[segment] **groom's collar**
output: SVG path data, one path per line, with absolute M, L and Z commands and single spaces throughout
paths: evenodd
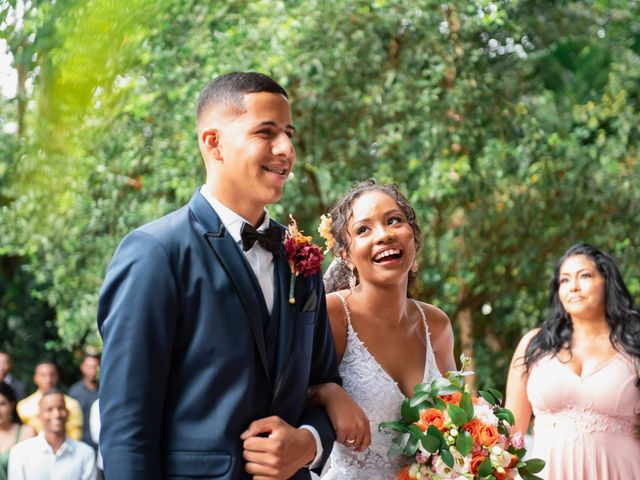
M 204 185 L 200 188 L 200 192 L 205 199 L 213 209 L 229 234 L 237 244 L 241 244 L 241 231 L 244 223 L 251 223 L 226 206 L 217 199 L 211 195 Z M 268 212 L 265 207 L 263 222 L 256 228 L 259 232 L 269 227 L 270 223 L 270 218 Z

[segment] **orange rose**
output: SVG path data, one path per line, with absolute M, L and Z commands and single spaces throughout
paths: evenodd
M 460 402 L 462 395 L 460 392 L 455 392 L 449 395 L 441 395 L 440 397 L 444 402 L 458 406 Z
M 480 465 L 486 458 L 487 457 L 480 454 L 473 457 L 472 458 L 470 462 L 470 472 L 475 475 L 479 474 L 478 473 L 478 469 Z
M 409 477 L 409 472 L 410 466 L 405 466 L 397 475 L 397 480 L 412 480 L 410 476 Z
M 478 432 L 479 443 L 483 446 L 490 446 L 494 445 L 497 441 L 499 437 L 498 431 L 496 427 L 492 425 L 481 424 L 480 428 Z
M 474 418 L 465 424 L 462 428 L 469 433 L 472 437 L 474 443 L 480 443 L 480 430 L 483 425 L 481 421 L 476 418 Z
M 509 477 L 509 468 L 505 469 L 505 473 L 501 473 L 496 470 L 493 474 L 496 479 L 497 480 L 507 480 Z
M 444 429 L 444 422 L 445 420 L 443 412 L 434 408 L 430 408 L 425 410 L 420 411 L 420 421 L 416 422 L 420 428 L 425 432 L 429 425 L 433 425 L 441 431 L 445 430 Z

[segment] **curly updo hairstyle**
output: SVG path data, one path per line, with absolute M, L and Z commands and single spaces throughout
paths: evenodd
M 422 245 L 420 234 L 420 228 L 417 222 L 415 211 L 403 193 L 393 184 L 377 184 L 375 180 L 371 179 L 367 181 L 358 183 L 339 200 L 334 205 L 330 211 L 331 221 L 331 233 L 335 242 L 332 251 L 334 259 L 324 277 L 326 291 L 329 293 L 349 288 L 349 277 L 351 273 L 347 263 L 341 257 L 342 252 L 348 253 L 351 243 L 351 237 L 348 232 L 348 225 L 353 213 L 353 202 L 367 192 L 380 192 L 388 195 L 393 198 L 406 218 L 413 231 L 416 255 Z M 407 296 L 410 296 L 410 291 L 417 274 L 410 270 L 408 282 Z M 357 272 L 354 268 L 354 274 L 358 280 Z

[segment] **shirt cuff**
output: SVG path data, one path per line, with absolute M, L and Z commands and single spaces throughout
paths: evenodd
M 305 466 L 310 470 L 317 468 L 321 466 L 322 455 L 323 453 L 323 448 L 319 434 L 317 430 L 313 426 L 309 425 L 301 425 L 299 428 L 308 430 L 313 436 L 316 443 L 316 455 L 312 462 Z

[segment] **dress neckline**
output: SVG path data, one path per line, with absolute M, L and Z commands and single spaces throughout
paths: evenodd
M 349 331 L 353 336 L 383 375 L 385 377 L 394 385 L 399 394 L 400 394 L 404 397 L 409 397 L 412 395 L 406 395 L 401 389 L 398 382 L 386 371 L 369 350 L 363 341 L 359 337 L 352 325 L 351 320 L 351 313 L 346 300 L 341 294 L 340 292 L 335 292 L 342 302 L 346 317 Z M 425 349 L 423 371 L 421 383 L 424 383 L 428 374 L 428 363 L 430 344 L 430 333 L 426 319 L 426 315 L 416 300 L 409 298 L 420 314 L 425 331 Z
M 586 374 L 579 374 L 575 372 L 567 362 L 563 362 L 556 356 L 552 357 L 554 358 L 575 377 L 580 380 L 584 380 L 594 375 L 608 366 L 616 359 L 621 356 L 621 352 L 616 352 L 613 356 L 599 364 L 598 366 Z

